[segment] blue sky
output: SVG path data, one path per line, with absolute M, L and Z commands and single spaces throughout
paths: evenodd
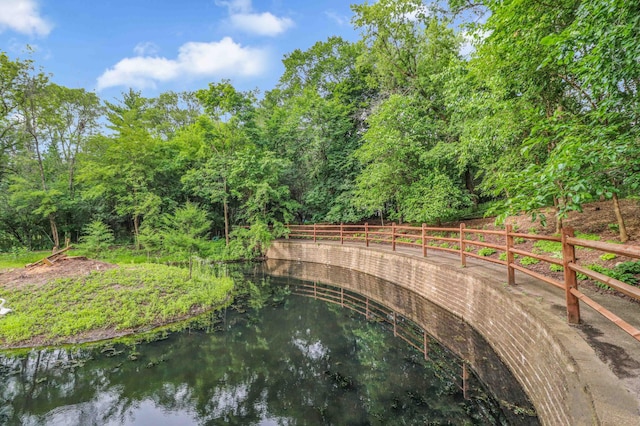
M 260 89 L 263 93 L 273 88 L 283 71 L 281 60 L 285 54 L 297 49 L 306 50 L 316 42 L 326 40 L 329 36 L 338 35 L 353 41 L 360 37 L 350 22 L 352 15 L 349 1 L 339 0 L 104 0 L 0 0 L 0 49 L 13 58 L 27 59 L 26 46 L 31 45 L 35 52 L 31 56 L 44 71 L 51 74 L 54 82 L 68 87 L 95 90 L 103 99 L 112 100 L 131 87 L 150 97 L 169 90 L 178 91 L 206 88 L 208 83 L 228 79 L 240 90 Z

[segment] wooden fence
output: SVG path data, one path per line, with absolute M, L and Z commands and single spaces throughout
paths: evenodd
M 640 331 L 580 291 L 578 287 L 578 273 L 603 284 L 640 302 L 640 288 L 634 286 L 579 265 L 576 259 L 576 247 L 580 247 L 640 260 L 640 247 L 615 244 L 576 238 L 573 229 L 568 227 L 564 228 L 560 237 L 538 235 L 514 232 L 512 225 L 506 225 L 504 230 L 487 230 L 467 228 L 464 224 L 454 228 L 396 225 L 385 226 L 340 224 L 336 225 L 314 224 L 312 225 L 288 225 L 289 233 L 287 238 L 338 241 L 342 244 L 346 242 L 359 242 L 367 246 L 379 244 L 390 245 L 393 251 L 400 246 L 419 248 L 425 258 L 431 250 L 445 251 L 459 255 L 461 263 L 464 267 L 469 257 L 501 265 L 506 268 L 507 282 L 511 285 L 515 284 L 515 270 L 523 273 L 565 291 L 567 318 L 569 323 L 576 324 L 580 322 L 580 301 L 592 308 L 640 342 Z M 530 240 L 556 242 L 562 246 L 562 256 L 558 258 L 517 248 L 515 242 Z M 562 280 L 535 271 L 530 267 L 516 262 L 516 256 L 527 257 L 549 265 L 557 265 L 558 270 L 562 268 Z M 473 250 L 489 249 L 502 254 L 499 258 L 484 256 Z

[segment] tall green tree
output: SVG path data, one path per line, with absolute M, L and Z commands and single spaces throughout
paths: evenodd
M 162 241 L 164 246 L 167 251 L 184 255 L 188 258 L 189 266 L 189 280 L 192 276 L 193 264 L 193 256 L 202 251 L 205 242 L 204 238 L 209 231 L 211 224 L 207 217 L 207 212 L 194 203 L 187 202 L 184 206 L 177 208 L 173 214 L 165 216 L 161 234 Z
M 144 115 L 149 101 L 136 92 L 131 91 L 123 94 L 122 102 L 118 104 L 106 103 L 107 111 L 108 125 L 114 133 L 108 136 L 98 136 L 92 140 L 91 153 L 86 156 L 79 178 L 85 185 L 84 197 L 95 201 L 102 199 L 106 200 L 117 215 L 130 218 L 136 243 L 138 248 L 141 221 L 147 213 L 158 209 L 162 201 L 154 185 L 156 174 L 163 159 L 158 150 L 160 140 L 152 136 L 149 123 Z
M 289 160 L 292 167 L 285 173 L 284 180 L 291 189 L 292 196 L 301 206 L 296 215 L 298 220 L 331 221 L 356 221 L 363 219 L 364 211 L 357 209 L 353 203 L 354 182 L 361 166 L 352 154 L 361 144 L 361 132 L 365 125 L 365 114 L 370 101 L 374 98 L 376 91 L 365 84 L 367 71 L 357 67 L 356 63 L 364 47 L 363 43 L 350 43 L 338 37 L 331 37 L 326 41 L 318 42 L 306 51 L 296 50 L 286 55 L 283 61 L 285 70 L 276 89 L 267 93 L 262 103 L 261 119 L 264 145 L 281 157 Z
M 468 168 L 460 170 L 456 156 L 458 137 L 450 124 L 452 111 L 447 104 L 447 89 L 453 80 L 453 71 L 460 66 L 459 49 L 461 40 L 447 24 L 430 13 L 421 0 L 382 0 L 376 3 L 351 6 L 355 13 L 354 24 L 363 30 L 363 37 L 368 49 L 360 58 L 360 63 L 370 68 L 372 72 L 369 83 L 381 86 L 383 95 L 368 117 L 369 127 L 363 137 L 364 142 L 355 155 L 365 165 L 357 179 L 358 185 L 357 198 L 359 205 L 398 220 L 437 222 L 455 217 L 459 209 L 469 205 L 473 188 L 466 188 Z
M 251 143 L 256 131 L 254 118 L 255 114 L 255 93 L 237 91 L 229 81 L 223 81 L 219 83 L 211 83 L 208 89 L 197 91 L 196 96 L 205 109 L 207 116 L 199 119 L 198 123 L 201 133 L 205 139 L 201 156 L 201 164 L 187 173 L 183 179 L 184 184 L 192 191 L 198 195 L 205 197 L 211 202 L 220 202 L 223 208 L 225 242 L 229 245 L 229 238 L 231 221 L 229 209 L 230 200 L 232 195 L 229 185 L 229 176 L 231 172 L 231 163 L 236 153 Z

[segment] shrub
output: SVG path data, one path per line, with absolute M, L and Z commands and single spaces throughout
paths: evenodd
M 564 271 L 563 266 L 555 264 L 550 264 L 549 266 L 549 270 L 552 272 L 562 272 Z
M 616 258 L 617 257 L 615 254 L 611 253 L 606 253 L 600 256 L 600 258 L 601 260 L 606 261 L 612 260 Z
M 617 265 L 612 270 L 601 265 L 595 264 L 588 265 L 588 268 L 592 270 L 626 283 L 632 285 L 638 285 L 638 279 L 635 275 L 640 274 L 640 261 L 631 261 L 627 262 L 624 262 Z
M 527 256 L 520 258 L 520 264 L 524 266 L 530 265 L 537 264 L 540 262 L 538 259 L 531 257 Z
M 81 244 L 87 251 L 91 252 L 97 256 L 100 252 L 108 249 L 110 245 L 114 243 L 114 235 L 112 230 L 100 220 L 94 220 L 83 228 L 84 234 L 80 239 Z
M 562 243 L 553 241 L 543 240 L 539 240 L 534 243 L 534 247 L 544 252 L 549 253 L 562 253 Z
M 518 237 L 514 238 L 514 243 L 517 244 L 521 244 L 525 243 L 526 239 L 521 237 Z
M 479 250 L 478 251 L 478 255 L 483 256 L 488 256 L 493 255 L 496 251 L 495 249 L 487 247 L 484 247 Z

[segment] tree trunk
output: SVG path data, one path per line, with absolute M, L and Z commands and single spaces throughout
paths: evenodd
M 56 252 L 59 248 L 60 247 L 59 240 L 59 236 L 55 219 L 54 214 L 49 214 L 49 218 L 54 246 L 52 252 Z
M 467 190 L 471 196 L 473 204 L 474 209 L 478 208 L 479 197 L 476 196 L 475 191 L 475 187 L 474 182 L 473 175 L 469 169 L 467 168 L 464 173 L 465 185 Z
M 619 238 L 622 243 L 627 242 L 629 238 L 627 232 L 625 223 L 621 211 L 618 197 L 616 193 L 613 193 L 613 197 L 612 199 L 615 213 L 619 229 Z
M 223 184 L 224 182 L 224 200 L 223 204 L 224 212 L 225 234 L 225 241 L 227 247 L 229 244 L 229 222 L 228 211 L 227 190 L 227 182 L 225 177 Z
M 562 225 L 562 219 L 560 216 L 559 211 L 560 207 L 560 203 L 558 199 L 554 197 L 553 202 L 554 202 L 555 216 L 555 231 L 556 235 L 561 233 Z
M 135 244 L 136 250 L 140 250 L 139 233 L 139 215 L 135 214 L 133 218 Z

